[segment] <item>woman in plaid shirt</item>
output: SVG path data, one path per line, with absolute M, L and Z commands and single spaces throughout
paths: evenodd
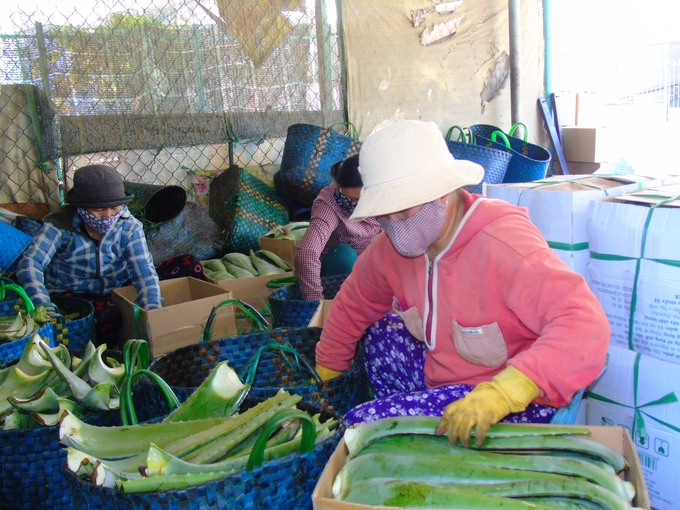
M 51 301 L 50 295 L 63 295 L 80 297 L 93 303 L 97 345 L 105 343 L 111 347 L 116 347 L 122 318 L 110 298 L 112 290 L 132 283 L 138 292 L 137 304 L 148 311 L 163 307 L 159 283 L 159 274 L 172 273 L 171 277 L 188 276 L 187 271 L 201 265 L 195 257 L 178 257 L 162 264 L 166 269 L 156 269 L 148 249 L 141 222 L 132 216 L 126 206 L 134 197 L 125 191 L 123 178 L 114 168 L 103 165 L 88 165 L 74 172 L 73 186 L 66 194 L 67 205 L 47 216 L 41 229 L 18 263 L 17 276 L 21 285 L 35 304 L 44 304 L 49 310 L 58 311 Z M 168 265 L 174 266 L 171 271 L 166 270 Z
M 333 165 L 331 171 L 334 181 L 331 185 L 322 189 L 313 204 L 309 226 L 297 249 L 295 259 L 295 269 L 303 298 L 309 300 L 324 300 L 321 277 L 350 273 L 354 262 L 380 232 L 381 228 L 377 220 L 371 217 L 357 223 L 349 223 L 349 218 L 353 213 L 360 195 L 362 185 L 361 176 L 358 168 L 359 156 L 357 154 Z

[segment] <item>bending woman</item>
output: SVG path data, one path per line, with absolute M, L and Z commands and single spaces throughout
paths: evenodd
M 321 277 L 350 273 L 356 260 L 380 231 L 380 225 L 374 217 L 367 217 L 358 222 L 348 222 L 360 197 L 362 182 L 358 167 L 359 159 L 358 153 L 333 165 L 331 172 L 334 182 L 321 190 L 313 204 L 309 226 L 297 249 L 295 259 L 295 270 L 303 298 L 307 300 L 324 300 Z

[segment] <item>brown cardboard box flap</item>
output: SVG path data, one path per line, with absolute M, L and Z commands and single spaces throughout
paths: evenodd
M 630 469 L 623 474 L 624 479 L 634 484 L 637 493 L 632 506 L 648 510 L 652 508 L 637 450 L 628 431 L 621 427 L 585 426 L 570 426 L 574 428 L 588 428 L 591 432 L 589 439 L 607 446 L 624 455 L 629 465 Z M 333 482 L 337 474 L 346 463 L 348 452 L 343 438 L 338 445 L 329 460 L 312 494 L 313 510 L 354 510 L 381 509 L 387 507 L 377 507 L 343 502 L 333 499 L 332 492 Z M 567 425 L 559 425 L 559 427 L 571 427 Z M 415 508 L 413 510 L 426 510 Z
M 141 338 L 149 341 L 152 355 L 155 357 L 180 347 L 199 342 L 203 334 L 203 328 L 213 308 L 221 302 L 232 299 L 232 294 L 216 285 L 193 278 L 186 277 L 159 282 L 164 302 L 163 308 L 148 311 L 140 308 L 138 325 L 135 316 L 135 301 L 139 295 L 133 285 L 112 290 L 112 300 L 123 316 L 121 334 L 124 339 Z M 222 338 L 237 335 L 234 311 L 232 306 L 223 306 L 216 311 L 211 338 Z

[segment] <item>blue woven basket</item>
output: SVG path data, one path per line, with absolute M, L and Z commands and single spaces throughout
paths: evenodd
M 544 148 L 510 135 L 491 125 L 481 124 L 470 126 L 470 132 L 476 136 L 476 144 L 511 153 L 512 157 L 503 180 L 504 183 L 529 182 L 544 178 L 551 160 L 551 154 Z M 491 140 L 495 131 L 500 131 L 509 141 L 509 148 L 503 143 Z
M 249 473 L 244 471 L 204 484 L 179 490 L 127 494 L 96 486 L 80 480 L 74 473 L 67 471 L 66 478 L 72 490 L 74 507 L 78 509 L 99 510 L 145 510 L 224 509 L 309 510 L 313 508 L 311 494 L 328 460 L 335 449 L 344 432 L 344 423 L 338 415 L 301 402 L 299 408 L 316 413 L 321 412 L 323 421 L 332 416 L 339 421 L 339 426 L 327 440 L 315 446 L 311 452 L 306 454 L 294 453 L 266 463 Z
M 16 262 L 32 241 L 32 236 L 25 233 L 12 226 L 0 221 L 0 273 L 10 273 L 15 270 Z
M 333 130 L 333 126 L 326 128 L 308 124 L 294 124 L 288 127 L 280 169 L 274 176 L 274 184 L 277 190 L 282 196 L 308 206 L 312 205 L 314 200 L 321 190 L 332 183 L 330 171 L 333 164 L 359 152 L 361 144 L 358 140 L 349 136 L 341 135 Z
M 315 359 L 315 348 L 321 334 L 321 328 L 298 328 L 277 330 L 203 342 L 179 348 L 158 358 L 150 365 L 149 370 L 156 373 L 168 383 L 181 401 L 185 400 L 207 377 L 216 364 L 226 360 L 233 369 L 240 372 L 261 346 L 270 343 L 289 345 L 313 364 Z M 265 399 L 275 395 L 282 387 L 293 394 L 302 395 L 303 401 L 320 406 L 324 409 L 331 409 L 343 415 L 352 408 L 369 400 L 368 383 L 363 364 L 363 346 L 359 345 L 353 368 L 337 378 L 315 384 L 310 384 L 311 377 L 307 372 L 291 370 L 280 352 L 267 351 L 262 354 L 250 392 L 250 398 Z M 169 409 L 163 400 L 148 397 L 155 391 L 144 388 L 144 406 L 150 405 L 155 406 L 150 413 L 157 415 L 167 413 Z
M 3 500 L 3 508 L 27 510 L 45 509 L 68 510 L 82 508 L 73 505 L 71 489 L 65 478 L 66 471 L 65 464 L 67 453 L 59 444 L 59 426 L 27 430 L 14 430 L 0 431 L 0 494 Z M 119 412 L 112 411 L 84 419 L 86 423 L 97 426 L 113 426 L 120 425 Z M 122 353 L 115 351 L 106 351 L 104 356 L 113 357 L 122 362 Z M 82 356 L 82 351 L 73 351 L 73 355 Z M 14 363 L 3 364 L 4 368 Z M 136 400 L 138 407 L 142 404 Z
M 271 187 L 245 170 L 233 165 L 223 173 L 212 180 L 209 193 L 209 215 L 224 231 L 222 251 L 248 253 L 250 249 L 259 250 L 259 237 L 264 235 L 275 226 L 288 224 L 289 216 L 281 196 Z
M 75 297 L 65 296 L 51 296 L 51 300 L 59 309 L 62 316 L 79 313 L 79 318 L 70 321 L 66 323 L 58 322 L 55 326 L 55 340 L 57 344 L 64 344 L 70 349 L 84 349 L 89 341 L 94 342 L 96 338 L 94 316 L 94 308 L 92 303 L 84 299 Z
M 43 221 L 34 219 L 27 216 L 20 215 L 16 217 L 13 223 L 16 228 L 32 237 L 36 236 L 42 227 Z
M 7 363 L 20 357 L 32 335 L 29 335 L 24 338 L 0 344 L 0 363 Z M 38 330 L 38 334 L 51 346 L 55 346 L 55 335 L 53 323 L 48 322 Z
M 457 159 L 472 161 L 482 166 L 485 172 L 482 182 L 476 185 L 465 186 L 464 189 L 470 193 L 483 194 L 483 183 L 492 184 L 498 184 L 503 182 L 507 170 L 513 156 L 511 152 L 506 151 L 502 151 L 496 148 L 457 141 L 445 140 L 450 153 Z
M 319 300 L 304 300 L 301 293 L 298 283 L 277 290 L 269 294 L 269 299 L 270 307 L 273 318 L 273 328 L 293 328 L 306 327 L 317 309 L 320 302 Z M 321 281 L 323 289 L 324 299 L 333 299 L 339 290 L 342 284 L 348 275 L 335 275 L 321 278 Z

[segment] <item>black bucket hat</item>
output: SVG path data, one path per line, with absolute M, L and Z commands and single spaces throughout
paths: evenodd
M 79 168 L 74 174 L 72 187 L 66 194 L 65 199 L 72 206 L 84 208 L 96 208 L 113 207 L 129 203 L 135 196 L 131 193 L 125 191 L 123 178 L 114 168 L 104 165 L 90 165 Z

